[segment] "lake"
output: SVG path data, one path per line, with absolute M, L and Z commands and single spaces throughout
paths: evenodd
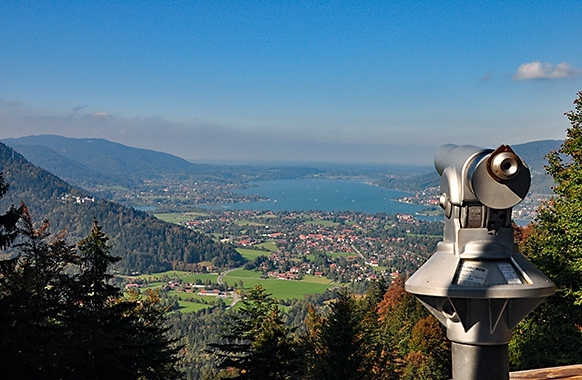
M 244 210 L 298 211 L 316 210 L 327 211 L 358 211 L 368 213 L 376 213 L 381 212 L 389 214 L 413 214 L 427 208 L 426 207 L 399 202 L 395 200 L 411 194 L 387 189 L 356 180 L 328 179 L 294 179 L 290 180 L 273 180 L 256 182 L 256 187 L 237 191 L 239 193 L 248 195 L 257 194 L 269 198 L 268 202 L 264 201 L 221 205 L 213 208 Z

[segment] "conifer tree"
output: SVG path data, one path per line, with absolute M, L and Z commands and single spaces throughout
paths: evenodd
M 165 335 L 167 328 L 163 326 L 166 311 L 156 294 L 132 295 L 127 299 L 121 298 L 120 290 L 108 284 L 107 266 L 116 259 L 110 256 L 106 237 L 95 222 L 91 234 L 79 244 L 82 254 L 78 254 L 76 247 L 65 242 L 63 233 L 56 234 L 51 242 L 48 221 L 36 228 L 27 207 L 23 207 L 23 214 L 18 231 L 20 235 L 15 246 L 18 252 L 14 258 L 3 261 L 0 267 L 0 366 L 4 377 L 18 379 L 64 379 L 68 378 L 99 379 L 175 379 L 180 377 L 176 355 L 178 348 Z
M 325 316 L 318 315 L 311 309 L 308 318 L 308 324 L 310 331 L 306 338 L 308 339 L 309 361 L 307 379 L 360 379 L 367 378 L 366 357 L 367 348 L 362 321 L 363 314 L 362 309 L 353 296 L 343 289 L 338 294 L 338 298 L 330 304 L 330 313 Z
M 18 232 L 17 229 L 17 224 L 22 214 L 23 210 L 23 206 L 17 209 L 13 206 L 11 206 L 8 211 L 0 216 L 0 249 L 4 249 L 10 245 L 16 237 Z M 4 182 L 4 177 L 2 172 L 0 172 L 0 198 L 2 198 L 6 193 L 8 191 L 9 185 Z
M 534 310 L 513 332 L 514 337 L 510 345 L 510 362 L 514 368 L 523 369 L 563 365 L 582 362 L 582 171 L 582 92 L 579 92 L 574 104 L 574 109 L 566 113 L 571 125 L 566 132 L 567 136 L 561 148 L 548 154 L 547 172 L 555 181 L 554 194 L 547 202 L 543 203 L 533 224 L 528 230 L 521 245 L 522 252 L 544 273 L 556 284 L 556 294 L 550 297 Z
M 245 294 L 242 307 L 235 313 L 229 315 L 223 332 L 221 336 L 222 342 L 208 344 L 208 351 L 213 354 L 217 361 L 219 369 L 230 374 L 229 378 L 240 379 L 286 379 L 301 378 L 299 357 L 297 351 L 297 344 L 293 338 L 291 329 L 287 327 L 282 319 L 281 312 L 275 299 L 268 294 L 262 286 L 258 285 Z
M 108 238 L 102 231 L 101 227 L 96 220 L 94 220 L 92 229 L 87 237 L 83 239 L 77 244 L 80 252 L 79 267 L 81 271 L 78 280 L 80 286 L 81 302 L 90 309 L 98 309 L 103 307 L 111 298 L 121 296 L 120 289 L 108 283 L 113 276 L 107 272 L 109 267 L 113 264 L 121 260 L 121 257 L 115 257 L 110 254 L 111 247 L 107 245 Z
M 3 262 L 0 271 L 0 365 L 6 378 L 59 378 L 59 372 L 68 358 L 66 347 L 67 341 L 62 337 L 69 337 L 66 326 L 61 322 L 67 308 L 72 304 L 71 293 L 71 277 L 64 273 L 64 269 L 75 262 L 75 246 L 65 244 L 62 234 L 58 234 L 52 242 L 47 242 L 49 224 L 45 221 L 40 227 L 35 228 L 30 212 L 24 205 L 21 224 L 18 230 L 21 237 L 17 245 L 18 253 L 14 258 Z

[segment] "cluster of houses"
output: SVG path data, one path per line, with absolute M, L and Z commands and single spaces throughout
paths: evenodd
M 60 197 L 61 202 L 66 203 L 70 203 L 81 204 L 91 202 L 95 202 L 95 198 L 93 197 L 89 197 L 85 196 L 85 197 L 76 196 L 69 194 Z
M 256 269 L 264 271 L 265 276 L 289 280 L 295 280 L 306 274 L 326 277 L 344 282 L 373 279 L 378 268 L 393 257 L 402 257 L 415 248 L 406 246 L 406 237 L 375 232 L 380 229 L 395 228 L 395 231 L 409 232 L 406 226 L 419 224 L 418 218 L 410 214 L 399 214 L 394 216 L 374 215 L 351 212 L 340 213 L 312 212 L 307 217 L 303 214 L 293 213 L 276 214 L 276 218 L 271 218 L 269 212 L 247 211 L 229 211 L 218 214 L 205 215 L 187 223 L 192 228 L 204 226 L 210 230 L 214 228 L 221 231 L 229 230 L 228 234 L 222 233 L 222 239 L 241 247 L 253 247 L 268 241 L 274 242 L 279 250 L 273 253 L 266 250 L 264 255 L 270 258 L 265 262 L 261 262 Z M 315 265 L 304 258 L 322 251 L 330 255 L 328 263 Z M 238 228 L 237 221 L 245 219 L 251 222 L 243 228 Z M 340 258 L 329 254 L 333 252 L 349 254 Z M 234 228 L 224 228 L 232 224 Z M 299 264 L 298 258 L 304 262 Z
M 227 292 L 222 291 L 218 289 L 201 289 L 197 294 L 197 295 L 202 296 L 212 296 L 220 298 L 227 298 L 228 296 Z
M 273 271 L 269 272 L 268 271 L 268 276 L 284 280 L 300 280 L 301 278 L 300 274 L 298 273 L 291 273 L 290 271 L 286 272 Z

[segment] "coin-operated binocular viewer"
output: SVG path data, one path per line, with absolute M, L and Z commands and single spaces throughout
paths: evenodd
M 529 169 L 510 147 L 503 145 L 496 150 L 484 149 L 473 146 L 444 145 L 435 154 L 435 167 L 442 177 L 440 203 L 445 213 L 444 239 L 437 246 L 437 251 L 405 284 L 406 291 L 415 295 L 447 328 L 447 336 L 452 342 L 453 380 L 509 380 L 508 347 L 512 329 L 531 311 L 548 296 L 554 293 L 554 284 L 521 254 L 516 249 L 511 221 L 512 208 L 528 194 L 531 179 Z

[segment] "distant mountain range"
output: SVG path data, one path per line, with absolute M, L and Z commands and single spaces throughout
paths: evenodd
M 547 163 L 545 156 L 552 151 L 559 149 L 564 140 L 541 140 L 511 146 L 512 148 L 527 164 L 532 172 L 540 173 L 541 172 L 545 172 L 544 167 Z
M 65 180 L 95 182 L 111 184 L 123 184 L 130 185 L 134 182 L 171 176 L 216 173 L 216 166 L 210 170 L 210 165 L 199 165 L 191 163 L 181 158 L 166 153 L 130 147 L 102 139 L 85 138 L 79 139 L 50 135 L 41 135 L 2 140 L 3 142 L 25 156 L 29 161 L 44 168 Z
M 29 207 L 36 221 L 50 220 L 52 232 L 67 230 L 68 241 L 75 242 L 88 235 L 94 218 L 97 219 L 110 239 L 113 254 L 125 258 L 114 268 L 123 273 L 160 271 L 181 265 L 185 266 L 203 262 L 220 266 L 239 266 L 244 260 L 233 246 L 219 243 L 207 236 L 181 226 L 166 223 L 146 213 L 111 202 L 93 198 L 84 191 L 67 183 L 56 176 L 32 164 L 16 151 L 0 142 L 0 170 L 10 187 L 6 194 L 0 201 L 0 211 L 5 210 L 12 204 L 19 205 L 22 201 Z M 77 167 L 74 161 L 70 160 L 61 161 L 70 167 Z M 47 152 L 44 148 L 38 149 Z
M 358 168 L 329 167 L 325 169 L 306 166 L 267 166 L 194 164 L 172 154 L 130 147 L 103 139 L 85 138 L 81 139 L 50 135 L 40 135 L 5 139 L 4 142 L 22 154 L 32 163 L 45 169 L 72 184 L 88 189 L 98 185 L 138 188 L 145 180 L 166 178 L 175 179 L 196 177 L 197 179 L 224 183 L 233 182 L 241 183 L 253 180 L 285 179 L 316 175 L 357 175 Z M 553 182 L 545 173 L 543 167 L 546 163 L 544 157 L 551 151 L 560 147 L 562 140 L 540 140 L 511 146 L 526 161 L 532 172 L 532 193 L 550 194 Z M 385 177 L 377 181 L 381 186 L 414 192 L 432 186 L 438 186 L 440 180 L 436 171 L 418 170 L 417 174 L 412 168 L 407 174 Z M 386 169 L 379 167 L 372 171 L 368 166 L 365 173 L 370 177 L 376 175 L 381 178 Z
M 289 178 L 321 172 L 320 170 L 303 166 L 261 167 L 201 164 L 192 163 L 181 158 L 167 153 L 131 147 L 103 139 L 89 138 L 73 138 L 51 135 L 40 135 L 5 139 L 1 141 L 16 150 L 34 164 L 77 186 L 90 187 L 97 185 L 118 185 L 132 187 L 138 186 L 146 180 L 152 180 L 166 178 L 176 179 L 195 176 L 198 180 L 209 180 L 222 182 L 280 178 Z

